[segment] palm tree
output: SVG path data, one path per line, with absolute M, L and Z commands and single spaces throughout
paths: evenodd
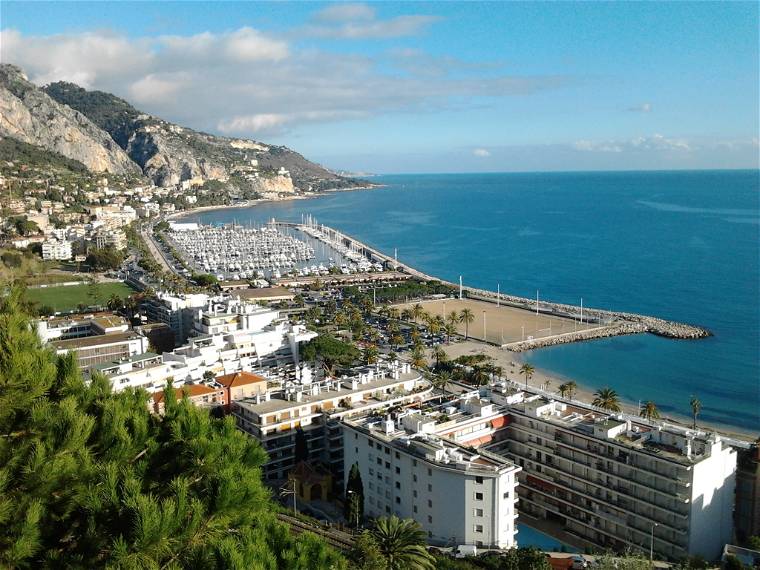
M 697 417 L 701 411 L 702 405 L 700 400 L 695 396 L 691 396 L 690 403 L 691 408 L 692 412 L 693 422 L 693 429 L 696 430 L 697 428 Z
M 525 377 L 525 383 L 526 389 L 528 386 L 528 382 L 535 372 L 535 368 L 529 363 L 524 363 L 520 369 L 520 374 L 523 374 Z
M 424 309 L 420 303 L 416 303 L 411 309 L 411 315 L 414 321 L 418 321 L 425 313 Z
M 471 310 L 465 307 L 460 313 L 459 318 L 460 322 L 465 323 L 465 341 L 468 337 L 468 330 L 469 324 L 473 322 L 475 318 Z
M 451 337 L 456 334 L 456 325 L 450 324 L 452 323 L 447 322 L 444 326 L 444 331 L 446 334 L 446 341 L 448 345 L 451 341 Z
M 397 332 L 391 335 L 389 339 L 389 342 L 393 347 L 397 349 L 403 344 L 404 340 L 402 336 Z
M 396 307 L 389 307 L 387 310 L 387 314 L 389 319 L 398 320 L 399 318 L 399 309 Z
M 448 384 L 452 377 L 451 373 L 448 371 L 442 371 L 431 377 L 431 381 L 434 388 L 441 390 L 444 397 L 446 396 L 446 388 Z
M 559 386 L 559 392 L 561 397 L 572 399 L 574 398 L 577 388 L 577 384 L 573 381 L 569 381 L 564 383 Z
M 608 387 L 597 390 L 594 394 L 594 399 L 591 404 L 610 412 L 620 412 L 621 410 L 620 401 L 616 391 Z
M 426 537 L 418 523 L 411 519 L 401 519 L 393 515 L 389 517 L 382 517 L 376 520 L 372 533 L 387 564 L 388 570 L 435 570 L 435 560 L 426 548 Z
M 639 414 L 640 416 L 648 420 L 659 419 L 660 415 L 657 405 L 651 401 L 647 401 L 641 408 Z
M 426 368 L 427 364 L 424 352 L 420 345 L 416 345 L 413 350 L 411 354 L 411 365 L 416 368 Z
M 449 324 L 456 326 L 460 321 L 459 315 L 456 311 L 452 311 L 447 315 L 446 320 Z
M 405 309 L 401 311 L 400 315 L 400 319 L 404 321 L 411 321 L 412 319 L 412 311 L 409 309 Z
M 432 350 L 432 357 L 435 358 L 436 368 L 438 367 L 441 362 L 445 362 L 449 359 L 446 353 L 440 345 L 435 345 Z
M 480 386 L 488 384 L 490 377 L 488 372 L 486 368 L 482 366 L 474 366 L 470 378 L 471 382 L 477 386 Z
M 370 344 L 365 348 L 363 356 L 366 364 L 375 364 L 378 360 L 379 352 L 377 348 L 374 344 Z
M 106 305 L 108 309 L 112 311 L 116 311 L 121 308 L 122 308 L 124 304 L 121 297 L 114 293 L 108 298 Z

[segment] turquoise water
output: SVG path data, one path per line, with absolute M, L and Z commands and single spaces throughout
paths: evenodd
M 193 217 L 207 223 L 264 221 L 271 217 L 299 221 L 302 213 L 311 213 L 320 221 L 340 229 L 391 255 L 397 246 L 400 259 L 428 273 L 454 281 L 462 274 L 466 284 L 495 290 L 499 282 L 502 291 L 533 297 L 539 288 L 541 298 L 577 304 L 582 296 L 585 306 L 639 312 L 707 326 L 716 336 L 700 341 L 670 341 L 646 334 L 549 348 L 526 355 L 533 364 L 591 387 L 610 386 L 628 400 L 654 400 L 663 411 L 689 415 L 689 398 L 693 393 L 703 401 L 702 420 L 754 430 L 760 429 L 760 314 L 759 267 L 760 193 L 757 171 L 703 171 L 691 172 L 544 173 L 388 176 L 378 179 L 388 186 L 377 190 L 337 193 L 316 199 L 267 204 L 251 208 L 207 212 Z
M 517 542 L 519 547 L 523 547 L 534 546 L 544 551 L 561 552 L 567 552 L 574 553 L 579 552 L 579 550 L 533 528 L 518 522 L 517 527 L 518 532 L 517 537 Z

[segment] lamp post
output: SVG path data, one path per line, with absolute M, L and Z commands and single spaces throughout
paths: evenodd
M 652 523 L 650 537 L 650 557 L 649 555 L 650 563 L 650 568 L 653 568 L 653 550 L 654 532 L 654 528 L 658 526 L 658 523 Z

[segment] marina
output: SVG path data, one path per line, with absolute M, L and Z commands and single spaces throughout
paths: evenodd
M 242 226 L 236 223 L 218 226 L 191 224 L 172 224 L 168 236 L 171 243 L 195 273 L 213 275 L 220 281 L 234 280 L 274 281 L 284 278 L 298 278 L 378 272 L 385 270 L 383 263 L 371 261 L 353 245 L 347 245 L 332 235 L 330 230 L 319 226 L 314 220 L 296 227 L 272 221 L 259 226 Z

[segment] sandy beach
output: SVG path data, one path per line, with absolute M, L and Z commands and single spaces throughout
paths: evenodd
M 505 372 L 505 378 L 523 384 L 525 383 L 525 377 L 518 373 L 522 363 L 528 360 L 525 354 L 518 354 L 475 340 L 469 340 L 442 346 L 450 360 L 463 355 L 485 354 L 494 358 L 496 364 L 503 367 Z M 557 391 L 559 386 L 568 379 L 537 368 L 528 384 L 534 387 L 543 388 L 548 381 L 548 389 L 553 392 Z M 706 422 L 698 421 L 698 428 L 712 430 L 734 438 L 752 441 L 756 440 L 760 434 L 749 431 L 741 431 L 720 425 L 716 425 Z M 576 380 L 577 386 L 575 399 L 590 403 L 594 398 L 594 392 L 603 386 L 594 387 L 583 384 Z M 660 419 L 676 424 L 691 426 L 691 417 L 670 414 L 664 415 Z M 624 412 L 633 415 L 638 415 L 638 403 L 625 400 L 621 400 L 621 406 Z
M 535 312 L 503 305 L 499 306 L 494 303 L 469 299 L 452 299 L 448 299 L 421 301 L 420 303 L 428 313 L 445 317 L 452 311 L 459 313 L 466 308 L 472 311 L 475 319 L 469 326 L 469 337 L 499 345 L 526 340 L 544 338 L 555 335 L 596 328 L 597 325 L 582 324 L 572 319 L 535 313 Z M 414 306 L 415 302 L 396 305 L 400 310 Z M 456 328 L 460 334 L 465 335 L 465 324 L 459 323 Z

